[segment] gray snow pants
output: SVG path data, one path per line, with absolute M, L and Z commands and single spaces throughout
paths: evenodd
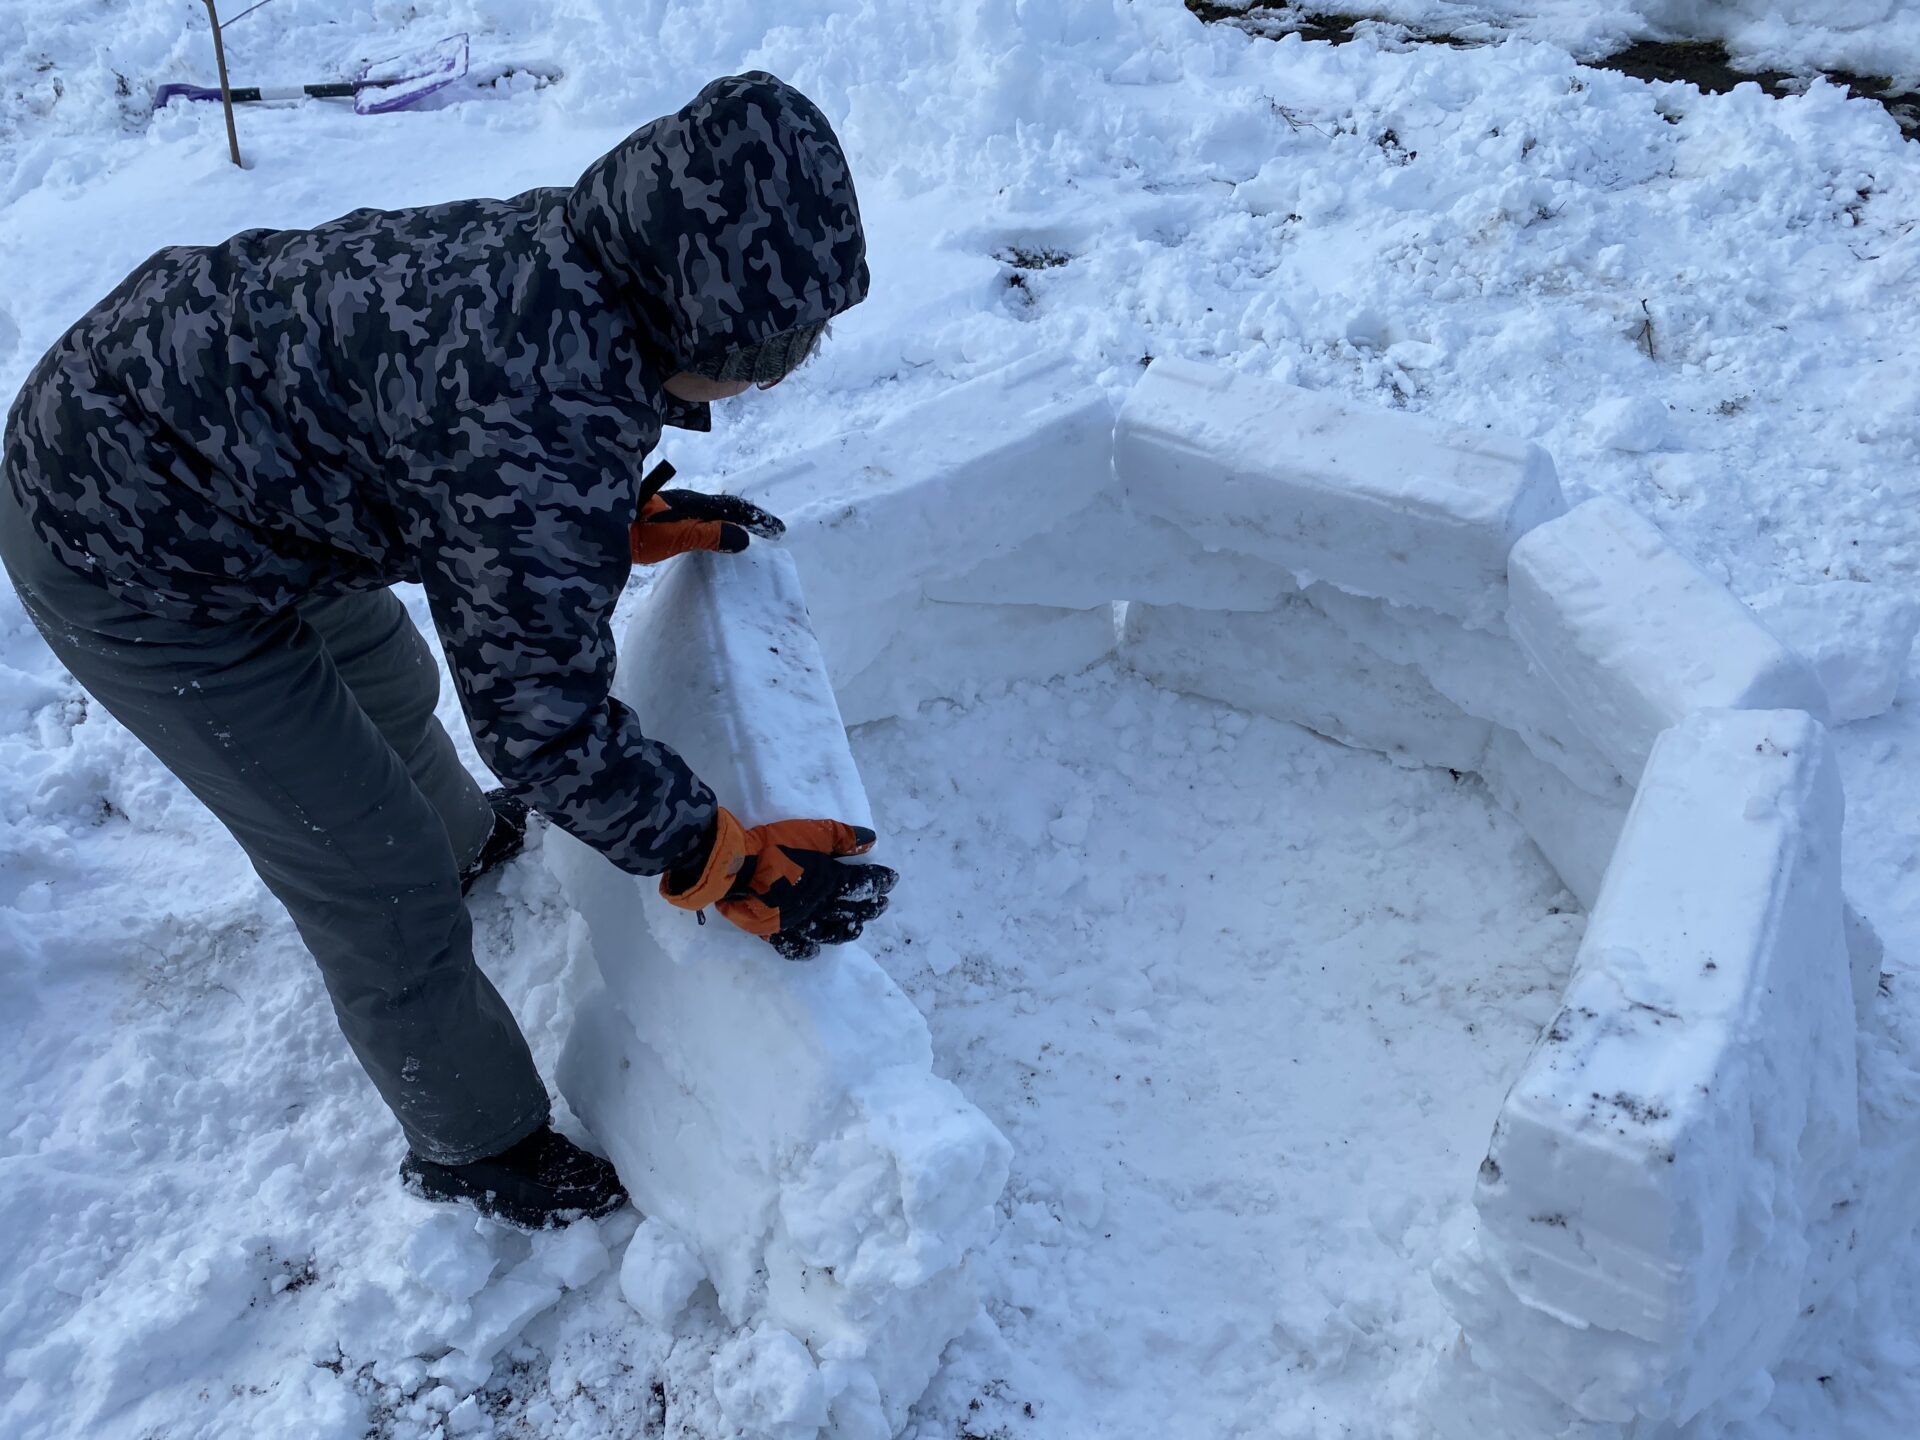
M 492 812 L 434 715 L 439 679 L 434 658 L 400 602 L 388 590 L 312 601 L 291 610 L 232 622 L 192 624 L 142 613 L 47 554 L 5 483 L 0 482 L 0 554 L 29 615 L 73 677 L 194 793 L 239 841 L 265 885 L 285 906 L 321 970 L 342 1031 L 417 1153 L 434 1162 L 456 1165 L 504 1149 L 545 1122 L 550 1102 L 513 1015 L 475 962 L 459 871 L 485 844 Z

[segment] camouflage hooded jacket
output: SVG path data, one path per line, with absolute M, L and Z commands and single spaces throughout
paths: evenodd
M 159 251 L 69 331 L 31 373 L 8 418 L 2 473 L 58 557 L 147 612 L 217 621 L 403 580 L 423 583 L 470 726 L 486 763 L 539 810 L 634 873 L 659 873 L 706 829 L 715 799 L 672 750 L 646 737 L 609 690 L 616 659 L 610 617 L 629 574 L 628 539 L 643 464 L 666 422 L 705 429 L 706 409 L 676 403 L 661 388 L 672 371 L 841 311 L 863 299 L 868 279 L 860 217 L 847 163 L 827 120 L 807 98 L 774 77 L 759 72 L 713 81 L 683 110 L 642 127 L 567 188 L 389 212 L 361 210 L 309 231 L 247 231 L 220 245 Z

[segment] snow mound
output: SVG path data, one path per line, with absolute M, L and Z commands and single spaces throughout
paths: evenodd
M 1867 719 L 1883 713 L 1894 703 L 1920 623 L 1920 598 L 1857 581 L 1843 580 L 1811 584 L 1775 586 L 1747 600 L 1764 624 L 1811 662 L 1825 692 L 1832 719 L 1838 724 Z

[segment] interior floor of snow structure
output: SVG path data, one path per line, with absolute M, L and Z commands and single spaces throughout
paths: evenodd
M 1077 678 L 1017 685 L 855 730 L 854 745 L 889 853 L 904 876 L 889 914 L 868 931 L 874 953 L 930 1017 L 938 1068 L 988 1113 L 1015 1145 L 1007 1221 L 984 1266 L 991 1330 L 963 1337 L 921 1408 L 924 1436 L 949 1435 L 957 1411 L 978 1434 L 1296 1434 L 1342 1390 L 1357 1416 L 1403 1413 L 1431 1350 L 1450 1328 L 1426 1273 L 1464 1211 L 1498 1103 L 1558 1000 L 1585 920 L 1528 840 L 1472 778 L 1398 766 L 1290 725 L 1170 692 L 1107 664 Z

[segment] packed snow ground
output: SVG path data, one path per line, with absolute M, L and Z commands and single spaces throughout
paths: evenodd
M 1316 1412 L 1362 1420 L 1406 1407 L 1429 1339 L 1445 1322 L 1425 1273 L 1463 1203 L 1505 1085 L 1556 1006 L 1582 922 L 1524 835 L 1472 780 L 1401 769 L 1281 723 L 1165 692 L 1101 666 L 1088 675 L 863 728 L 854 745 L 896 857 L 917 883 L 875 931 L 876 953 L 927 1012 L 948 1070 L 1009 1135 L 1017 1155 L 1006 1226 L 991 1254 L 994 1346 L 959 1345 L 930 1413 L 986 1396 L 984 1434 L 1003 1424 L 1017 1435 L 1310 1434 Z
M 1701 95 L 1577 68 L 1562 48 L 1520 40 L 1476 51 L 1266 42 L 1194 21 L 1176 2 L 785 5 L 458 0 L 436 7 L 283 0 L 233 30 L 237 79 L 315 79 L 402 46 L 470 28 L 479 70 L 512 76 L 420 115 L 364 119 L 312 104 L 242 114 L 249 171 L 227 167 L 216 108 L 144 116 L 144 86 L 209 74 L 196 5 L 59 2 L 0 14 L 0 391 L 8 396 L 58 330 L 156 246 L 381 206 L 566 182 L 625 131 L 724 71 L 766 66 L 819 97 L 854 156 L 874 249 L 876 294 L 793 383 L 731 405 L 713 437 L 676 437 L 669 453 L 694 484 L 881 415 L 1034 348 L 1066 345 L 1117 391 L 1147 354 L 1183 355 L 1535 437 L 1554 451 L 1570 498 L 1621 496 L 1742 593 L 1828 577 L 1920 590 L 1919 158 L 1880 109 L 1822 87 L 1802 99 Z M 1472 787 L 1414 772 L 1105 671 L 871 726 L 855 747 L 905 882 L 877 940 L 934 1027 L 940 1065 L 1016 1142 L 1016 1164 L 982 1318 L 920 1408 L 923 1435 L 1421 1435 L 1410 1389 L 1443 1324 L 1423 1271 L 1462 1206 L 1490 1116 L 1555 993 L 1580 926 L 1514 829 Z M 734 1434 L 738 1415 L 777 1413 L 779 1377 L 699 1309 L 668 1335 L 637 1320 L 613 1280 L 631 1217 L 531 1241 L 434 1213 L 394 1190 L 399 1141 L 333 1028 L 313 967 L 223 834 L 57 670 L 7 593 L 0 625 L 0 1428 L 22 1436 Z M 1813 1323 L 1760 1420 L 1704 1427 L 1722 1437 L 1904 1436 L 1920 1406 L 1920 1249 L 1910 1242 Z M 1911 670 L 1893 712 L 1836 733 L 1848 789 L 1849 884 L 1886 936 L 1895 999 L 1920 988 L 1920 693 Z M 525 862 L 475 905 L 482 954 L 549 1066 L 566 1023 L 565 912 L 545 870 Z M 482 1349 L 563 1289 L 484 1374 L 442 1356 Z M 1889 46 L 1910 10 L 1877 1 L 1853 7 Z

